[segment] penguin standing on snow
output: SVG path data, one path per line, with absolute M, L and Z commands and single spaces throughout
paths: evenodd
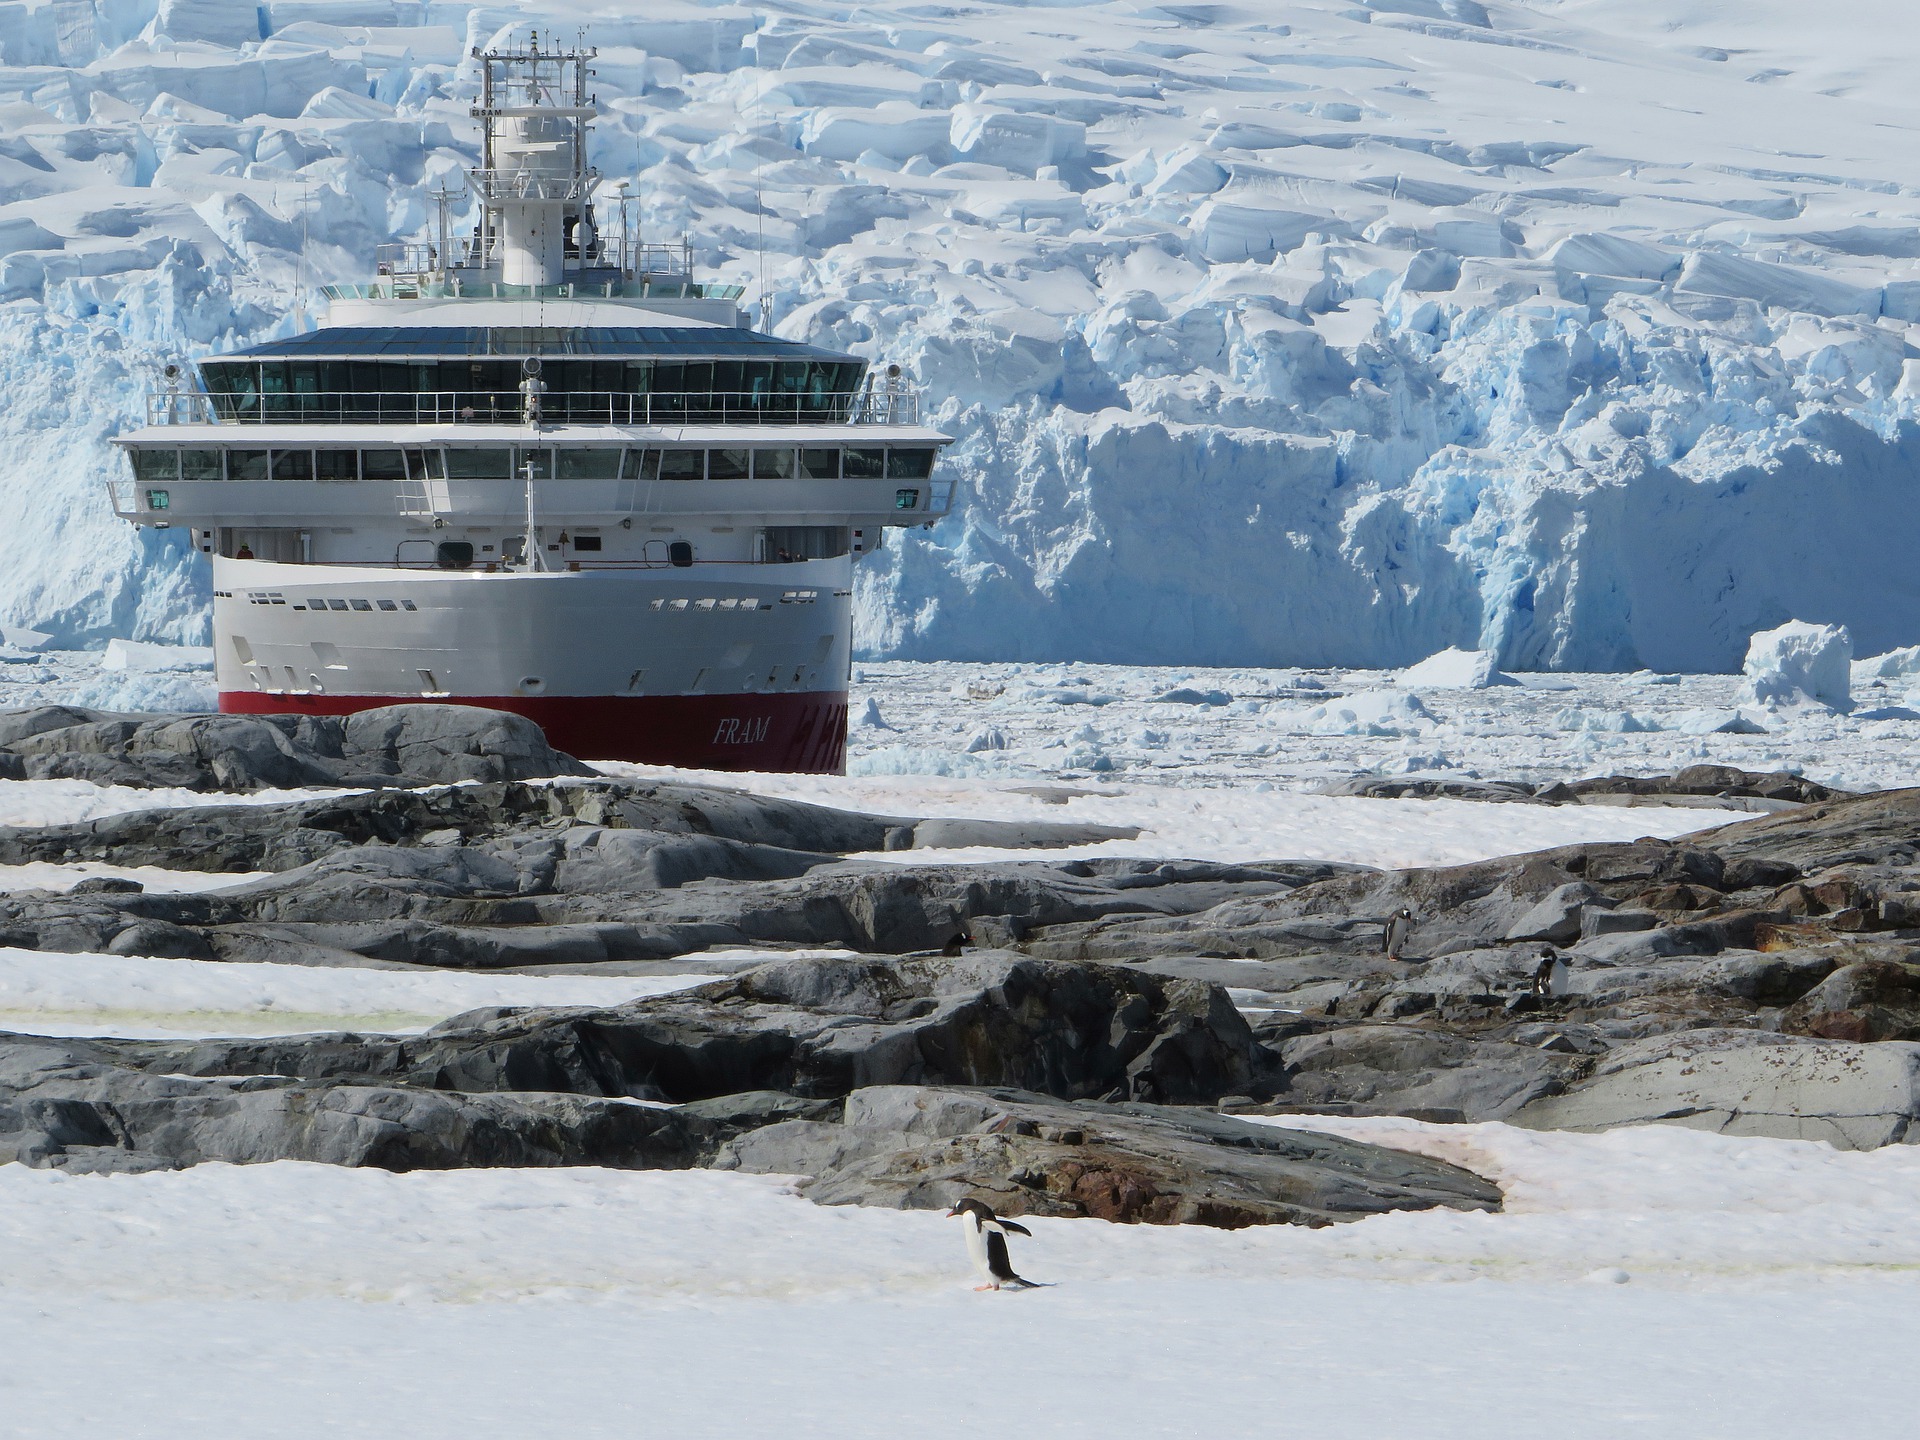
M 1390 959 L 1398 960 L 1409 938 L 1416 919 L 1410 908 L 1403 907 L 1387 921 L 1382 938 L 1382 952 Z
M 948 1218 L 963 1217 L 968 1252 L 975 1266 L 986 1279 L 976 1290 L 988 1290 L 1040 1288 L 1037 1284 L 1019 1277 L 1011 1267 L 1006 1237 L 1009 1232 L 1029 1236 L 1031 1232 L 1015 1222 L 998 1218 L 990 1207 L 974 1198 L 960 1200 L 948 1213 Z

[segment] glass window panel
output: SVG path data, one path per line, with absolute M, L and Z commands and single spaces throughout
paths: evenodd
M 409 478 L 421 479 L 428 478 L 439 479 L 445 475 L 442 452 L 437 449 L 428 450 L 414 449 L 406 452 Z
M 929 477 L 935 453 L 932 448 L 895 448 L 888 451 L 887 466 L 887 479 L 923 479 Z
M 222 451 L 214 450 L 186 450 L 181 453 L 182 479 L 191 481 L 198 480 L 217 481 L 223 479 Z
M 775 387 L 781 394 L 798 394 L 806 391 L 809 367 L 806 362 L 781 362 L 775 368 Z
M 356 450 L 321 450 L 315 453 L 315 478 L 324 481 L 356 481 L 359 477 L 358 464 L 359 456 Z
M 685 366 L 677 362 L 656 362 L 652 367 L 651 388 L 655 394 L 667 393 L 671 394 L 684 393 L 686 386 Z
M 808 448 L 800 451 L 801 472 L 809 479 L 834 479 L 840 476 L 840 451 L 836 448 Z
M 312 452 L 307 450 L 275 450 L 272 454 L 271 474 L 275 480 L 309 480 L 313 478 L 313 467 Z
M 177 479 L 179 473 L 178 452 L 173 450 L 142 449 L 131 451 L 137 478 L 144 482 L 168 482 Z
M 708 466 L 708 478 L 717 480 L 746 478 L 748 474 L 748 459 L 750 452 L 740 448 L 716 448 L 709 451 Z
M 625 387 L 630 394 L 641 395 L 647 394 L 651 390 L 653 379 L 653 364 L 646 362 L 630 362 L 624 367 L 625 379 Z
M 753 478 L 792 478 L 794 474 L 794 450 L 782 448 L 778 449 L 757 449 L 753 451 Z
M 881 449 L 850 449 L 845 450 L 844 461 L 844 475 L 849 478 L 884 478 L 885 451 Z
M 531 478 L 536 480 L 553 478 L 552 451 L 544 447 L 536 448 L 523 447 L 515 449 L 514 478 L 528 479 L 528 465 L 532 464 Z
M 270 395 L 284 394 L 287 389 L 286 366 L 281 362 L 264 362 L 261 367 L 261 388 L 264 393 Z
M 625 452 L 622 474 L 623 478 L 651 480 L 659 478 L 660 468 L 660 452 L 638 449 L 630 449 Z
M 306 395 L 316 394 L 321 389 L 319 371 L 319 366 L 313 362 L 298 362 L 288 365 L 289 390 L 294 393 Z
M 380 450 L 370 449 L 362 452 L 361 465 L 363 477 L 368 480 L 391 481 L 407 479 L 407 472 L 404 453 L 399 450 Z
M 511 476 L 513 469 L 513 456 L 510 447 L 450 448 L 444 453 L 448 478 L 467 479 L 505 478 Z
M 662 480 L 695 480 L 705 478 L 705 452 L 700 450 L 667 450 L 660 453 L 659 475 Z
M 557 474 L 560 479 L 610 479 L 618 476 L 621 451 L 613 448 L 562 448 L 557 451 Z
M 264 450 L 244 450 L 237 449 L 228 451 L 228 476 L 233 481 L 255 481 L 268 479 L 268 452 Z

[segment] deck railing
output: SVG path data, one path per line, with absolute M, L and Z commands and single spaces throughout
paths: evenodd
M 516 391 L 242 393 L 238 394 L 162 393 L 147 396 L 148 424 L 291 424 L 512 425 L 591 425 L 656 426 L 707 424 L 805 425 L 854 424 L 913 425 L 920 423 L 919 393 L 898 383 L 855 393 L 789 394 L 760 392 L 633 395 L 621 392 L 549 392 L 532 399 Z

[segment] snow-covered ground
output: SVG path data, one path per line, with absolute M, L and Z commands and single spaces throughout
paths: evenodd
M 108 436 L 138 418 L 165 362 L 309 325 L 319 284 L 365 277 L 377 242 L 426 233 L 433 191 L 474 160 L 472 48 L 512 21 L 582 29 L 600 46 L 597 166 L 636 195 L 648 239 L 693 235 L 699 262 L 768 301 L 781 334 L 904 362 L 953 434 L 957 512 L 930 532 L 904 532 L 860 572 L 860 637 L 869 655 L 1263 664 L 1407 664 L 1448 644 L 1479 644 L 1528 669 L 1732 668 L 1748 633 L 1790 619 L 1847 622 L 1863 651 L 1920 641 L 1920 601 L 1908 579 L 1920 529 L 1908 482 L 1920 453 L 1920 149 L 1909 143 L 1915 30 L 1905 0 L 1852 0 L 1811 17 L 1803 0 L 1311 0 L 1200 8 L 1102 0 L 940 5 L 557 0 L 505 7 L 432 0 L 60 0 L 0 6 L 0 442 L 15 478 L 0 487 L 0 529 L 12 540 L 0 616 L 73 644 L 119 635 L 204 639 L 207 587 L 183 535 L 122 527 L 107 514 Z
M 1901 1380 L 1920 1337 L 1920 1148 L 1859 1152 L 1658 1127 L 1591 1136 L 1381 1119 L 1290 1118 L 1284 1122 L 1417 1150 L 1495 1178 L 1509 1197 L 1502 1215 L 1398 1214 L 1325 1230 L 1160 1228 L 1037 1219 L 1015 1253 L 1021 1271 L 1053 1287 L 1020 1295 L 973 1293 L 957 1229 L 939 1213 L 815 1208 L 776 1176 L 571 1170 L 392 1174 L 287 1164 L 98 1178 L 0 1165 L 0 1434 L 183 1437 L 642 1435 L 956 1436 L 1035 1429 L 1066 1436 L 1300 1433 L 1456 1437 L 1782 1437 L 1828 1433 L 1905 1435 Z M 1674 834 L 1734 817 L 1708 810 L 1365 800 L 1304 794 L 1316 781 L 1369 768 L 1545 778 L 1717 759 L 1764 767 L 1791 761 L 1846 784 L 1902 777 L 1912 722 L 1866 718 L 1908 682 L 1855 676 L 1856 713 L 1756 710 L 1774 733 L 1687 735 L 1677 717 L 1740 707 L 1733 677 L 1581 677 L 1480 690 L 1398 688 L 1389 674 L 885 664 L 861 667 L 856 715 L 875 699 L 884 725 L 856 729 L 850 777 L 718 776 L 609 767 L 903 814 L 1139 824 L 1144 835 L 1094 852 L 1441 863 L 1577 839 Z M 315 1029 L 413 1030 L 475 1005 L 607 1003 L 697 982 L 699 976 L 429 973 L 0 951 L 0 1028 L 48 1034 L 170 1037 Z M 0 823 L 59 823 L 157 804 L 267 803 L 303 793 L 223 796 L 0 781 Z M 4 876 L 7 885 L 58 885 L 111 867 L 34 865 Z M 1340 722 L 1339 701 L 1386 693 L 1405 703 L 1368 702 L 1393 725 Z M 1567 713 L 1644 717 L 1634 729 L 1570 729 Z M 228 878 L 130 871 L 157 888 Z M 968 751 L 971 734 L 999 729 L 1004 747 Z
M 1920 1336 L 1920 1150 L 1844 1154 L 1812 1143 L 1735 1139 L 1659 1127 L 1594 1137 L 1382 1120 L 1305 1123 L 1471 1162 L 1509 1189 L 1504 1215 L 1396 1214 L 1323 1230 L 1121 1227 L 1094 1221 L 1033 1220 L 1015 1264 L 1053 1289 L 975 1294 L 957 1228 L 940 1213 L 816 1208 L 769 1176 L 584 1170 L 391 1174 L 286 1164 L 99 1179 L 0 1166 L 0 1337 L 5 1433 L 172 1436 L 456 1435 L 966 1437 L 1012 1430 L 1072 1436 L 1289 1435 L 1483 1437 L 1896 1437 L 1911 1427 L 1901 1379 Z
M 48 1035 L 147 1038 L 291 1034 L 335 1030 L 414 1033 L 464 1011 L 495 1005 L 609 1006 L 709 981 L 711 974 L 619 978 L 573 974 L 542 975 L 331 967 L 29 951 L 0 947 L 0 1031 Z

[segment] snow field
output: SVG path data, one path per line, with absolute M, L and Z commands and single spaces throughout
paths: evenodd
M 326 967 L 91 954 L 68 954 L 0 948 L 0 1030 L 44 1035 L 164 1038 L 228 1035 L 272 1035 L 345 1030 L 415 1033 L 461 1012 L 491 1006 L 610 1006 L 711 981 L 713 974 L 628 977 Z
M 971 1436 L 1013 1424 L 1065 1435 L 1287 1433 L 1728 1437 L 1822 1433 L 1843 1394 L 1849 1434 L 1892 1437 L 1905 1425 L 1891 1377 L 1919 1338 L 1920 1155 L 1905 1146 L 1866 1154 L 1658 1127 L 1594 1136 L 1324 1119 L 1311 1125 L 1481 1163 L 1514 1197 L 1507 1214 L 1394 1214 L 1318 1231 L 1270 1226 L 1236 1232 L 1037 1219 L 1013 1252 L 1019 1271 L 1056 1287 L 1023 1294 L 974 1294 L 960 1239 L 942 1213 L 815 1208 L 775 1177 L 582 1170 L 384 1174 L 287 1163 L 108 1178 L 0 1167 L 0 1341 L 9 1357 L 5 1427 L 167 1436 L 225 1430 L 271 1436 L 371 1434 L 403 1423 L 424 1434 L 747 1434 Z M 76 1383 L 106 1366 L 114 1383 Z
M 268 872 L 214 872 L 182 871 L 150 866 L 119 866 L 94 862 L 72 863 L 37 862 L 17 865 L 0 865 L 0 893 L 36 889 L 65 892 L 87 878 L 112 878 L 134 880 L 151 893 L 201 893 L 222 889 L 264 877 Z

